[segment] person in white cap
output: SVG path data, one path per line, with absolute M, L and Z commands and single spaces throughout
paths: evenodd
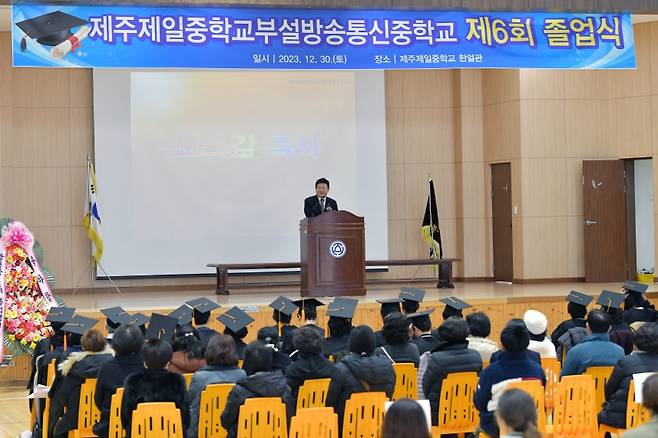
M 524 322 L 530 334 L 530 343 L 527 349 L 539 353 L 541 358 L 557 358 L 555 347 L 551 340 L 546 335 L 548 323 L 547 318 L 543 313 L 535 310 L 527 310 L 524 315 Z

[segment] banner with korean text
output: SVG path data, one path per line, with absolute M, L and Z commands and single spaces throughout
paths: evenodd
M 19 67 L 284 69 L 388 69 L 469 68 L 627 69 L 636 67 L 632 22 L 629 14 L 584 14 L 537 12 L 493 12 L 394 10 L 345 10 L 203 7 L 27 5 L 17 4 L 12 7 L 13 65 Z

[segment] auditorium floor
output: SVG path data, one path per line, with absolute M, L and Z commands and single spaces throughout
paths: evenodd
M 0 437 L 17 437 L 23 431 L 28 430 L 30 417 L 26 396 L 27 392 L 24 384 L 12 383 L 8 383 L 0 385 Z
M 107 307 L 120 306 L 127 310 L 146 310 L 154 308 L 175 308 L 184 301 L 204 295 L 224 306 L 240 305 L 245 306 L 266 305 L 280 295 L 299 298 L 299 289 L 291 287 L 270 287 L 266 288 L 237 288 L 232 291 L 230 296 L 216 296 L 213 290 L 147 291 L 118 293 L 114 292 L 65 294 L 61 296 L 67 305 L 83 310 L 96 310 Z M 427 290 L 426 300 L 435 300 L 452 295 L 466 300 L 473 299 L 483 299 L 537 297 L 566 295 L 572 289 L 595 295 L 603 289 L 617 291 L 621 290 L 621 283 L 585 283 L 515 284 L 497 282 L 455 283 L 455 289 L 436 289 L 436 284 L 432 282 L 415 282 L 408 285 Z M 384 284 L 368 285 L 367 295 L 360 299 L 366 302 L 372 302 L 379 299 L 397 296 L 401 287 L 406 284 L 396 283 L 394 284 Z M 658 290 L 655 285 L 650 287 L 650 291 Z

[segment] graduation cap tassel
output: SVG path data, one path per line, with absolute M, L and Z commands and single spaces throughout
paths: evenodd
M 23 35 L 25 36 L 21 39 L 20 46 L 20 50 L 23 52 L 27 51 L 26 50 L 27 45 L 26 41 L 27 35 Z
M 64 333 L 64 338 L 63 345 L 64 351 L 67 351 L 67 335 L 68 334 Z

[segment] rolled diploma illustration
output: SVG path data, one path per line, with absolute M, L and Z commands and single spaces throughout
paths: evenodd
M 51 49 L 51 55 L 59 60 L 70 52 L 74 50 L 79 46 L 81 41 L 85 39 L 88 36 L 90 29 L 88 26 L 82 26 L 77 32 L 66 40 Z

